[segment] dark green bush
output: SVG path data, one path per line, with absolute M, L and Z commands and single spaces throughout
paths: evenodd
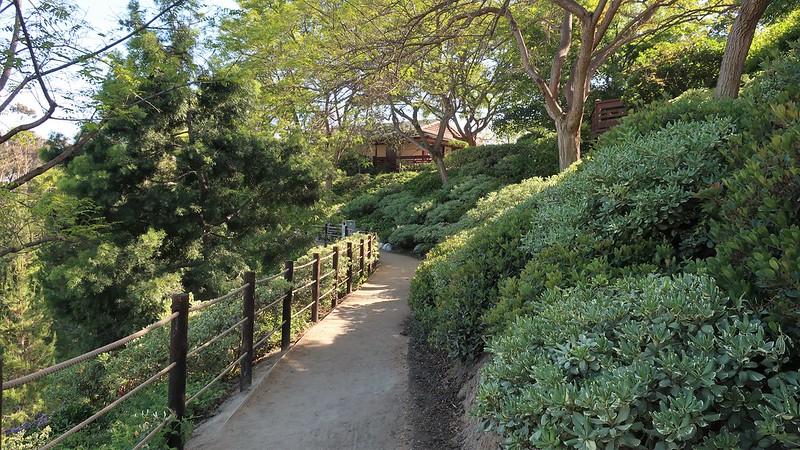
M 799 335 L 796 329 L 800 316 L 800 112 L 796 109 L 776 109 L 776 120 L 787 124 L 786 128 L 773 136 L 770 143 L 753 154 L 742 168 L 724 181 L 726 194 L 720 203 L 721 215 L 711 224 L 711 237 L 715 245 L 716 255 L 705 262 L 708 273 L 714 276 L 730 296 L 755 300 L 758 306 L 769 309 L 772 319 L 795 327 L 794 335 Z
M 445 257 L 422 265 L 413 281 L 410 302 L 415 308 L 415 315 L 424 316 L 423 324 L 429 327 L 426 331 L 430 334 L 432 340 L 446 349 L 452 357 L 470 358 L 481 352 L 483 347 L 483 327 L 480 319 L 482 312 L 496 301 L 498 281 L 517 274 L 527 260 L 527 254 L 521 246 L 519 232 L 530 223 L 531 211 L 526 204 L 512 209 L 486 226 L 474 231 L 464 245 L 443 244 L 445 248 L 457 247 Z M 463 238 L 458 236 L 454 239 L 458 242 Z
M 626 78 L 623 99 L 627 104 L 640 105 L 664 98 L 673 98 L 690 89 L 715 87 L 725 44 L 724 40 L 701 36 L 693 35 L 681 39 L 658 42 L 640 53 L 632 64 L 625 68 Z
M 488 175 L 501 180 L 506 184 L 515 183 L 530 177 L 546 177 L 558 172 L 558 154 L 555 134 L 548 134 L 545 136 L 513 144 L 490 145 L 467 148 L 454 151 L 445 160 L 446 166 L 457 176 L 472 176 L 481 174 Z
M 354 219 L 360 227 L 377 231 L 382 239 L 401 249 L 410 250 L 421 244 L 426 251 L 445 237 L 467 227 L 476 225 L 484 214 L 495 215 L 522 200 L 520 195 L 491 196 L 492 201 L 501 200 L 495 207 L 484 201 L 478 212 L 469 215 L 481 199 L 503 187 L 533 176 L 547 176 L 558 172 L 558 161 L 555 136 L 549 135 L 517 144 L 474 147 L 456 150 L 446 160 L 450 176 L 449 182 L 443 186 L 436 170 L 431 167 L 412 173 L 379 175 L 369 182 L 363 183 L 351 200 L 343 205 L 336 219 Z
M 440 241 L 443 237 L 444 229 L 440 227 L 416 224 L 402 225 L 395 229 L 388 238 L 388 242 L 397 248 L 410 249 L 414 248 L 418 244 L 434 244 Z
M 790 356 L 786 339 L 779 333 L 772 337 L 759 317 L 741 304 L 721 296 L 712 278 L 685 275 L 673 277 L 624 278 L 606 287 L 588 283 L 572 289 L 550 289 L 536 303 L 533 315 L 520 318 L 509 330 L 490 344 L 492 358 L 482 371 L 483 379 L 478 396 L 477 413 L 486 419 L 486 426 L 506 437 L 505 445 L 510 448 L 574 449 L 619 448 L 664 449 L 788 448 L 796 446 L 800 422 L 800 373 L 783 369 Z

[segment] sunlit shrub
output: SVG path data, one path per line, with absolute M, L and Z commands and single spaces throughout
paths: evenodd
M 607 287 L 586 283 L 571 289 L 549 289 L 536 303 L 534 313 L 515 322 L 508 331 L 491 342 L 492 359 L 484 368 L 476 412 L 485 419 L 485 425 L 506 437 L 505 445 L 511 448 L 561 449 L 620 448 L 663 449 L 779 448 L 795 447 L 800 424 L 800 373 L 783 369 L 791 354 L 783 335 L 771 336 L 761 319 L 740 302 L 721 296 L 712 278 L 685 275 L 672 277 L 623 278 Z

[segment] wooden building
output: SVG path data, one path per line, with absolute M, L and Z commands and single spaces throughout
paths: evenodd
M 432 159 L 429 153 L 396 133 L 392 133 L 386 137 L 373 140 L 371 147 L 371 157 L 373 165 L 386 167 L 392 170 L 397 170 L 404 166 L 417 164 L 430 163 Z M 440 130 L 441 122 L 435 121 L 422 127 L 423 135 L 418 137 L 418 133 L 414 133 L 415 139 L 423 139 L 432 147 Z M 466 146 L 463 142 L 456 140 L 450 130 L 445 129 L 442 141 L 443 150 L 445 156 L 454 150 Z

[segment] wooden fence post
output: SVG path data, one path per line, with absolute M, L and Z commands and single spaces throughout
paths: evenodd
M 360 278 L 364 276 L 365 260 L 365 242 L 363 238 L 364 237 L 361 237 L 359 245 L 360 245 L 360 249 L 359 276 Z
M 312 274 L 313 282 L 311 286 L 312 288 L 312 295 L 311 320 L 313 323 L 317 323 L 319 319 L 319 299 L 320 277 L 320 270 L 321 266 L 320 255 L 319 253 L 314 253 L 313 256 Z
M 372 258 L 373 236 L 371 233 L 368 237 L 367 246 L 367 273 L 368 275 L 372 273 L 373 267 Z
M 338 293 L 339 285 L 339 247 L 334 245 L 333 249 L 333 253 L 332 262 L 334 274 L 334 285 L 333 294 L 331 302 L 331 307 L 333 308 L 337 307 L 339 291 Z
M 290 260 L 285 262 L 285 271 L 284 278 L 290 285 L 288 291 L 284 297 L 282 307 L 282 320 L 281 343 L 281 350 L 284 351 L 289 348 L 291 341 L 291 328 L 292 310 L 293 288 L 294 261 Z
M 373 239 L 373 245 L 374 245 L 373 249 L 375 260 L 373 264 L 373 270 L 375 270 L 378 262 L 380 258 L 379 240 L 377 233 L 373 233 L 374 238 Z
M 243 294 L 243 317 L 247 320 L 243 323 L 242 332 L 242 342 L 240 352 L 240 356 L 247 354 L 240 362 L 240 392 L 248 389 L 252 383 L 252 363 L 254 358 L 253 351 L 254 320 L 255 302 L 255 273 L 251 271 L 243 272 L 243 282 L 248 285 Z
M 171 310 L 179 315 L 171 321 L 170 338 L 170 363 L 176 365 L 169 373 L 168 405 L 175 415 L 175 419 L 172 425 L 170 434 L 168 438 L 168 447 L 182 450 L 184 446 L 181 428 L 181 423 L 185 414 L 185 407 L 187 364 L 186 364 L 188 345 L 188 316 L 189 294 L 174 294 L 172 298 Z
M 3 436 L 2 429 L 3 431 L 2 422 L 3 414 L 2 416 L 3 408 L 3 376 L 4 354 L 3 356 L 4 350 L 0 345 L 0 449 L 2 449 L 2 440 Z
M 347 254 L 348 262 L 347 273 L 346 290 L 347 295 L 352 292 L 353 267 L 353 242 L 347 242 Z

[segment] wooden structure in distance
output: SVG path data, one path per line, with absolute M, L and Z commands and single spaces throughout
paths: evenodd
M 594 108 L 591 115 L 591 128 L 592 134 L 595 139 L 602 134 L 618 124 L 621 118 L 627 115 L 627 110 L 620 99 L 610 99 L 608 100 L 595 100 Z

